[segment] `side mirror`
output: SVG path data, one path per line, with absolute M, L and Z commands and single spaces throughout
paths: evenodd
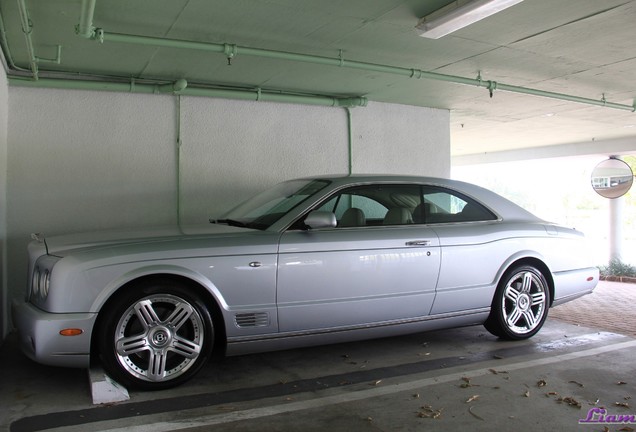
M 337 224 L 336 217 L 334 213 L 325 211 L 311 211 L 306 217 L 304 221 L 305 225 L 310 229 L 331 228 L 335 228 Z

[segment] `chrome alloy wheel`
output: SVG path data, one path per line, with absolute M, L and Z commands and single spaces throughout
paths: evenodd
M 507 328 L 514 333 L 521 335 L 531 332 L 543 323 L 543 318 L 546 313 L 547 303 L 547 287 L 543 279 L 533 272 L 529 271 L 522 271 L 512 276 L 505 287 L 502 307 L 503 319 Z
M 124 312 L 115 328 L 115 349 L 118 362 L 126 372 L 144 381 L 157 382 L 172 380 L 183 374 L 194 365 L 200 353 L 206 335 L 203 319 L 198 311 L 184 299 L 170 294 L 155 294 L 138 300 Z

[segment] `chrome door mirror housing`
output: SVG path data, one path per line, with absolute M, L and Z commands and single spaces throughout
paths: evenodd
M 304 221 L 305 225 L 310 229 L 333 228 L 337 227 L 337 222 L 335 214 L 333 212 L 323 211 L 311 211 L 306 217 Z

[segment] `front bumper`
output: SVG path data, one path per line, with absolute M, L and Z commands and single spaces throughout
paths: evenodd
M 90 362 L 90 351 L 92 330 L 97 314 L 91 313 L 52 314 L 41 310 L 29 303 L 14 301 L 12 303 L 12 310 L 13 324 L 17 328 L 20 346 L 25 355 L 35 361 L 47 365 L 73 367 L 88 367 Z M 59 331 L 70 328 L 82 329 L 82 334 L 75 336 L 62 336 Z

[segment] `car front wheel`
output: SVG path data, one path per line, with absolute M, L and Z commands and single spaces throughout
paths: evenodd
M 114 300 L 105 311 L 100 340 L 100 352 L 104 368 L 116 381 L 131 387 L 147 390 L 155 390 L 173 387 L 182 383 L 191 378 L 204 364 L 211 354 L 214 338 L 213 324 L 209 312 L 198 296 L 185 286 L 174 282 L 160 280 L 131 288 Z
M 538 332 L 543 325 L 547 317 L 550 300 L 550 292 L 545 278 L 539 270 L 532 266 L 521 266 L 508 271 L 501 280 L 495 294 L 492 305 L 490 314 L 484 325 L 489 332 L 504 339 L 517 340 L 529 338 Z

